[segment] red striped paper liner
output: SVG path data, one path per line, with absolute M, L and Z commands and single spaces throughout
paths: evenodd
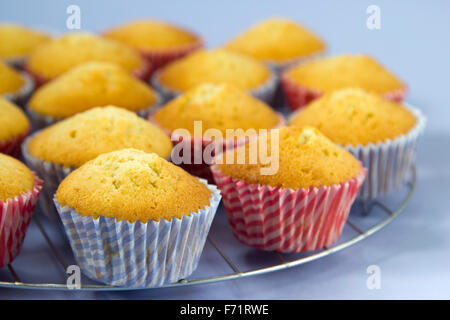
M 252 247 L 269 251 L 290 252 L 301 252 L 317 250 L 329 246 L 337 241 L 341 234 L 352 205 L 366 175 L 366 171 L 361 165 L 361 171 L 358 176 L 340 184 L 306 189 L 293 189 L 254 184 L 223 174 L 218 165 L 212 165 L 211 169 L 217 185 L 221 192 L 229 223 L 236 238 L 243 243 Z
M 14 157 L 18 159 L 21 157 L 21 145 L 30 132 L 31 130 L 32 129 L 28 129 L 26 132 L 20 135 L 15 136 L 6 140 L 0 141 L 0 153 L 8 154 L 9 155 Z
M 151 64 L 144 59 L 143 60 L 144 62 L 142 66 L 132 71 L 132 75 L 137 78 L 142 80 L 143 81 L 147 82 L 150 80 L 152 73 L 153 68 Z M 31 70 L 28 64 L 26 62 L 23 67 L 23 70 L 32 78 L 35 85 L 34 89 L 38 89 L 39 87 L 52 80 Z
M 290 109 L 294 111 L 299 109 L 305 106 L 312 101 L 320 97 L 324 93 L 318 90 L 308 88 L 297 83 L 290 78 L 286 72 L 281 77 L 281 81 L 284 93 L 286 97 Z M 387 92 L 383 96 L 387 99 L 396 102 L 402 102 L 408 91 L 408 87 L 405 83 L 403 88 Z
M 34 185 L 33 189 L 18 196 L 13 199 L 11 198 L 4 201 L 0 201 L 0 268 L 7 265 L 13 261 L 19 253 L 23 243 L 27 229 L 31 219 L 39 195 L 42 187 L 42 181 L 33 173 L 35 177 Z
M 169 131 L 165 129 L 156 121 L 152 115 L 147 119 L 153 124 L 154 124 L 166 132 L 170 136 L 174 145 L 173 150 L 174 152 L 176 146 L 181 143 L 185 144 L 186 146 L 181 148 L 182 150 L 186 148 L 191 150 L 190 163 L 175 163 L 188 172 L 195 176 L 205 179 L 210 183 L 214 184 L 214 179 L 210 167 L 211 163 L 204 162 L 203 156 L 200 164 L 194 164 L 194 152 L 200 147 L 202 156 L 205 149 L 213 143 L 222 145 L 218 149 L 222 152 L 233 149 L 240 145 L 247 143 L 249 140 L 247 136 L 245 139 L 230 139 L 228 140 L 224 139 L 219 141 L 208 139 L 202 139 L 198 140 L 185 138 L 182 136 L 175 136 Z M 273 128 L 278 128 L 286 125 L 286 120 L 282 114 L 277 113 L 279 120 L 278 124 Z M 217 156 L 214 151 L 211 153 L 212 157 Z M 184 155 L 180 152 L 177 156 L 181 157 Z M 214 149 L 217 147 L 209 147 Z
M 152 65 L 151 74 L 160 68 L 171 62 L 181 58 L 203 47 L 204 43 L 203 39 L 199 38 L 194 43 L 182 46 L 175 48 L 162 50 L 138 49 L 137 50 L 141 55 L 145 59 Z

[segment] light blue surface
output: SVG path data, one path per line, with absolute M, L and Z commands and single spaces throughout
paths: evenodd
M 370 53 L 407 81 L 411 91 L 407 98 L 409 103 L 422 109 L 428 118 L 426 133 L 419 148 L 418 184 L 415 196 L 405 211 L 391 224 L 377 234 L 350 248 L 329 257 L 290 270 L 228 282 L 191 287 L 116 293 L 78 293 L 0 289 L 0 298 L 41 298 L 64 299 L 81 298 L 90 299 L 101 298 L 124 299 L 130 298 L 179 299 L 315 299 L 357 298 L 361 299 L 450 298 L 450 136 L 448 87 L 450 44 L 448 33 L 450 29 L 450 1 L 322 1 L 318 2 L 286 1 L 119 1 L 48 1 L 1 0 L 0 5 L 0 21 L 15 21 L 56 31 L 65 31 L 66 6 L 77 3 L 82 9 L 82 29 L 98 31 L 133 18 L 154 17 L 179 23 L 201 33 L 205 38 L 209 47 L 218 46 L 253 23 L 270 16 L 290 17 L 304 23 L 323 37 L 329 45 L 329 53 L 359 52 Z M 381 7 L 381 30 L 370 31 L 366 27 L 366 7 L 372 3 Z M 366 288 L 367 266 L 377 264 L 382 271 L 381 290 L 370 290 Z M 30 263 L 33 267 L 27 276 L 40 275 L 39 256 L 33 256 L 33 240 L 28 237 L 26 243 Z M 44 268 L 57 268 L 49 265 Z

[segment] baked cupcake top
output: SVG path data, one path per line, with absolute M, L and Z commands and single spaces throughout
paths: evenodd
M 31 29 L 20 25 L 12 24 L 0 24 L 0 58 L 12 59 L 25 57 L 32 50 L 39 45 L 49 40 L 50 37 L 40 32 L 37 32 Z
M 191 45 L 199 40 L 197 36 L 181 28 L 162 21 L 148 20 L 140 20 L 138 21 L 132 22 L 106 32 L 104 36 L 124 43 L 137 49 L 144 50 L 151 50 L 162 51 Z
M 297 58 L 299 58 L 323 51 L 325 49 L 325 45 L 323 41 L 304 27 L 289 19 L 273 18 L 264 21 L 254 26 L 228 43 L 225 48 L 233 51 L 251 56 L 256 59 L 265 61 L 284 62 Z
M 22 135 L 30 129 L 30 124 L 28 119 L 22 110 L 18 107 L 4 98 L 0 97 L 0 141 L 7 140 L 14 137 Z
M 8 199 L 12 199 L 20 195 L 33 189 L 35 179 L 33 173 L 21 162 L 10 156 L 0 153 L 0 201 L 5 201 Z
M 307 88 L 324 92 L 350 87 L 359 87 L 368 91 L 384 94 L 388 92 L 404 88 L 403 82 L 372 58 L 365 55 L 340 55 L 342 56 L 329 57 L 315 60 L 307 63 L 301 64 L 287 71 L 287 76 L 298 84 Z
M 154 115 L 155 121 L 165 129 L 171 131 L 180 128 L 186 129 L 192 134 L 194 134 L 194 121 L 202 121 L 202 130 L 205 131 L 212 128 L 220 130 L 225 138 L 226 129 L 266 129 L 275 127 L 279 121 L 277 114 L 266 104 L 243 91 L 229 84 L 202 84 L 190 90 L 174 99 L 169 102 Z
M 29 103 L 29 108 L 42 114 L 60 118 L 64 118 L 97 106 L 104 106 L 112 104 L 129 110 L 136 111 L 148 108 L 155 104 L 157 97 L 156 92 L 143 82 L 135 78 L 124 69 L 119 66 L 112 63 L 104 62 L 87 62 L 76 67 L 70 70 L 59 77 L 47 83 L 38 89 L 32 97 Z
M 159 80 L 165 86 L 178 91 L 185 91 L 198 85 L 204 83 L 211 83 L 215 84 L 224 83 L 230 83 L 243 90 L 249 90 L 257 88 L 267 81 L 270 75 L 269 69 L 261 63 L 249 57 L 220 49 L 207 51 L 205 50 L 199 50 L 185 57 L 171 63 L 162 69 Z
M 168 220 L 174 217 L 179 218 L 202 209 L 210 204 L 211 191 L 203 183 L 180 168 L 153 153 L 149 154 L 135 149 L 124 149 L 119 151 L 103 154 L 74 171 L 60 184 L 56 194 L 57 201 L 63 206 L 68 206 L 84 216 L 94 216 L 115 217 L 118 221 L 122 220 L 146 222 L 152 220 L 158 221 L 162 218 Z
M 314 126 L 321 130 L 326 136 L 336 143 L 344 146 L 349 144 L 355 146 L 360 144 L 365 145 L 369 143 L 376 143 L 395 138 L 401 135 L 408 133 L 415 125 L 417 121 L 414 115 L 406 108 L 403 105 L 384 99 L 378 95 L 366 92 L 360 89 L 347 88 L 326 94 L 311 103 L 303 109 L 291 119 L 291 125 L 302 126 L 309 125 Z
M 101 154 L 126 148 L 134 148 L 148 152 L 154 152 L 165 158 L 169 156 L 172 148 L 172 144 L 168 136 L 161 130 L 144 119 L 138 117 L 135 113 L 112 106 L 95 108 L 57 123 L 37 133 L 30 141 L 28 147 L 29 151 L 33 156 L 46 161 L 70 167 L 78 167 Z
M 261 175 L 261 168 L 268 168 L 271 164 L 262 164 L 258 157 L 257 164 L 252 164 L 249 160 L 249 150 L 258 150 L 259 139 L 265 139 L 267 143 L 267 156 L 272 153 L 272 140 L 277 138 L 271 134 L 262 135 L 248 144 L 228 152 L 233 152 L 235 159 L 237 154 L 245 151 L 245 164 L 219 164 L 220 171 L 226 175 L 255 184 L 294 189 L 324 186 L 342 183 L 355 177 L 361 172 L 361 167 L 358 161 L 346 150 L 336 145 L 315 128 L 311 127 L 300 128 L 291 126 L 271 130 L 279 132 L 279 140 L 273 144 L 279 148 L 279 167 L 277 173 L 270 175 Z
M 82 63 L 90 61 L 101 61 L 114 63 L 119 65 L 129 72 L 136 70 L 143 67 L 145 62 L 135 51 L 124 44 L 88 33 L 70 33 L 61 37 L 43 44 L 38 47 L 30 53 L 27 66 L 31 72 L 33 72 L 48 79 L 54 78 L 74 67 Z
M 16 93 L 23 87 L 24 81 L 19 72 L 0 61 L 0 94 Z

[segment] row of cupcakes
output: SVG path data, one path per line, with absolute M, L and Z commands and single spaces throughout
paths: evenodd
M 117 64 L 129 72 L 147 81 L 151 73 L 161 68 L 152 78 L 151 83 L 166 98 L 170 98 L 203 82 L 217 83 L 226 82 L 248 91 L 266 101 L 271 101 L 280 75 L 285 93 L 292 109 L 300 107 L 325 92 L 346 87 L 359 87 L 369 91 L 378 93 L 396 101 L 401 101 L 408 89 L 403 82 L 372 58 L 364 55 L 347 55 L 332 57 L 318 57 L 325 51 L 325 45 L 322 40 L 304 27 L 292 21 L 284 19 L 269 19 L 255 26 L 226 44 L 223 49 L 209 50 L 200 50 L 203 43 L 199 37 L 178 27 L 155 21 L 147 20 L 130 23 L 102 33 L 102 37 L 87 33 L 72 33 L 36 44 L 26 57 L 24 68 L 34 79 L 38 86 L 87 61 L 104 61 Z M 11 26 L 0 26 L 0 43 L 11 41 L 8 37 L 2 40 L 1 35 L 11 33 Z M 162 58 L 157 62 L 145 58 L 151 56 L 155 59 Z M 11 56 L 11 52 L 2 54 L 5 59 Z M 21 39 L 20 34 L 16 29 L 16 38 Z M 152 63 L 158 67 L 151 67 Z

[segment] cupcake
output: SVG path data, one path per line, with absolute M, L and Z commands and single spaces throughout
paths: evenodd
M 193 88 L 169 102 L 151 116 L 150 120 L 161 127 L 172 136 L 172 140 L 177 144 L 172 153 L 172 161 L 178 164 L 191 173 L 214 182 L 209 167 L 216 152 L 223 152 L 226 148 L 230 148 L 254 135 L 258 134 L 261 129 L 270 129 L 285 123 L 282 115 L 275 112 L 266 104 L 230 84 L 212 84 L 206 83 Z M 207 137 L 208 132 L 215 134 Z M 196 129 L 195 121 L 200 128 Z
M 54 200 L 67 234 L 78 265 L 88 277 L 109 285 L 132 287 L 152 287 L 174 282 L 189 276 L 196 269 L 211 224 L 220 201 L 220 194 L 215 186 L 209 185 L 153 153 L 149 154 L 135 149 L 125 149 L 101 155 L 86 163 L 63 180 L 56 193 Z
M 12 262 L 19 253 L 41 189 L 42 182 L 21 162 L 7 155 L 0 153 L 0 268 L 5 266 Z
M 360 192 L 359 197 L 364 200 L 371 200 L 400 188 L 409 176 L 410 168 L 414 165 L 418 138 L 424 130 L 425 118 L 419 110 L 412 107 L 387 100 L 376 94 L 366 92 L 361 89 L 348 88 L 325 94 L 291 117 L 291 125 L 300 126 L 310 125 L 317 127 L 332 141 L 344 147 L 363 163 L 368 172 L 367 178 Z
M 137 50 L 152 66 L 152 72 L 172 61 L 180 58 L 202 47 L 203 43 L 202 39 L 198 36 L 182 28 L 165 22 L 153 20 L 140 20 L 115 28 L 104 33 L 105 37 L 121 42 Z
M 147 80 L 151 71 L 149 65 L 139 54 L 129 47 L 118 42 L 93 35 L 89 33 L 70 33 L 61 37 L 43 44 L 38 47 L 29 54 L 25 68 L 33 77 L 37 85 L 41 85 L 46 82 L 59 76 L 74 67 L 86 62 L 93 61 L 111 62 L 119 65 L 130 73 L 141 79 Z
M 387 99 L 399 102 L 401 102 L 406 94 L 407 88 L 405 84 L 388 70 L 371 57 L 364 55 L 340 55 L 342 56 L 329 57 L 313 60 L 307 63 L 297 65 L 284 72 L 282 76 L 282 83 L 285 94 L 290 107 L 294 110 L 302 107 L 320 96 L 324 93 L 350 87 L 357 87 L 381 95 Z
M 199 50 L 185 57 L 171 63 L 154 74 L 152 78 L 153 86 L 159 90 L 168 100 L 194 87 L 203 83 L 211 83 L 215 84 L 228 83 L 248 92 L 260 99 L 267 102 L 271 100 L 275 91 L 277 82 L 276 76 L 263 64 L 252 58 L 224 50 L 218 49 L 209 51 L 203 50 Z
M 98 106 L 115 105 L 135 112 L 144 117 L 148 116 L 161 102 L 158 93 L 143 82 L 133 77 L 124 69 L 117 65 L 107 62 L 88 62 L 75 67 L 62 75 L 39 88 L 33 95 L 28 104 L 28 111 L 36 128 L 42 128 L 65 118 Z
M 279 129 L 275 129 L 266 135 L 261 135 L 247 144 L 217 157 L 216 162 L 211 168 L 218 187 L 221 191 L 230 226 L 236 238 L 246 245 L 265 250 L 284 252 L 299 252 L 317 250 L 331 245 L 339 238 L 352 205 L 365 176 L 365 170 L 358 161 L 348 152 L 335 144 L 313 127 L 284 127 Z M 245 162 L 232 161 L 228 159 L 238 159 L 243 154 Z M 266 161 L 265 155 L 269 156 L 274 161 Z M 261 153 L 264 146 L 268 148 Z
M 0 153 L 4 153 L 19 158 L 20 156 L 20 148 L 21 144 L 31 129 L 30 124 L 26 116 L 22 110 L 12 103 L 0 97 Z
M 24 105 L 26 101 L 30 95 L 34 87 L 32 80 L 26 73 L 17 71 L 11 67 L 0 61 L 0 97 L 3 97 L 18 105 Z
M 0 59 L 14 67 L 21 67 L 24 61 L 30 52 L 38 46 L 50 40 L 49 36 L 43 33 L 31 29 L 27 27 L 15 24 L 10 24 L 0 23 Z
M 55 212 L 52 201 L 53 194 L 61 181 L 72 171 L 101 154 L 125 148 L 133 148 L 142 150 L 146 152 L 153 152 L 165 158 L 169 158 L 172 147 L 172 143 L 169 138 L 163 131 L 131 112 L 121 108 L 110 106 L 95 108 L 84 112 L 62 121 L 34 134 L 26 140 L 22 147 L 24 157 L 28 165 L 44 179 L 44 193 L 40 200 L 40 204 L 44 212 L 50 217 L 55 217 Z
M 304 27 L 295 22 L 288 19 L 278 18 L 272 18 L 263 21 L 249 29 L 226 44 L 225 48 L 232 51 L 250 56 L 272 66 L 280 71 L 287 66 L 323 52 L 325 49 L 325 44 L 320 38 Z

